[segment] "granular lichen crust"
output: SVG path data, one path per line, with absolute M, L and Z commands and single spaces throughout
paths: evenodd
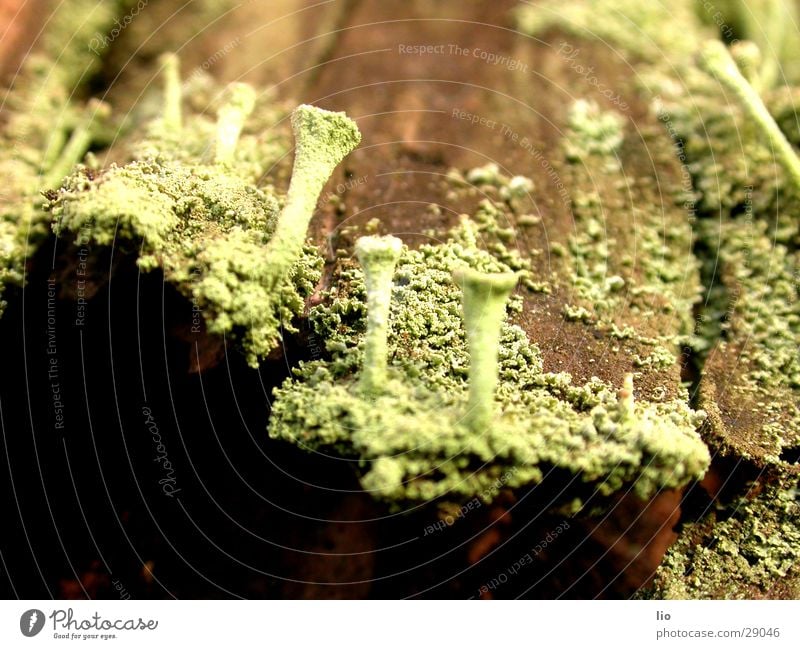
M 707 3 L 682 2 L 645 8 L 635 1 L 597 0 L 589 11 L 583 2 L 570 3 L 555 13 L 549 3 L 520 10 L 521 25 L 536 35 L 544 25 L 590 38 L 596 35 L 644 62 L 636 69 L 641 93 L 650 100 L 691 183 L 693 209 L 697 214 L 695 252 L 702 257 L 708 295 L 698 315 L 695 347 L 702 372 L 698 384 L 698 404 L 709 412 L 703 435 L 713 451 L 764 469 L 748 495 L 697 522 L 685 524 L 679 541 L 667 554 L 650 597 L 798 597 L 797 463 L 799 438 L 797 367 L 800 338 L 798 306 L 798 197 L 796 152 L 781 141 L 784 135 L 795 148 L 799 141 L 796 123 L 797 61 L 790 51 L 798 45 L 796 23 L 785 18 L 797 11 L 789 2 L 742 3 L 721 3 L 710 13 Z M 708 55 L 725 53 L 720 42 L 708 44 L 715 32 L 728 41 L 751 37 L 766 48 L 742 41 L 730 47 L 730 57 Z M 676 9 L 685 15 L 682 21 L 651 21 L 650 14 Z M 663 37 L 677 24 L 682 32 L 677 38 Z
M 209 332 L 217 334 L 237 333 L 251 363 L 270 352 L 276 343 L 281 325 L 291 332 L 293 318 L 302 313 L 305 297 L 310 295 L 319 278 L 322 262 L 315 250 L 307 248 L 277 293 L 266 289 L 267 262 L 265 248 L 279 211 L 277 199 L 219 168 L 153 160 L 109 169 L 89 176 L 82 168 L 68 179 L 52 208 L 59 236 L 68 232 L 81 233 L 86 240 L 102 246 L 124 246 L 131 243 L 141 248 L 137 264 L 145 271 L 161 268 L 167 281 L 175 285 L 203 311 Z
M 800 595 L 800 505 L 797 498 L 798 486 L 796 479 L 768 486 L 760 492 L 746 495 L 700 521 L 686 526 L 678 542 L 671 548 L 656 575 L 652 587 L 643 595 L 665 599 L 735 599 L 778 598 L 797 599 Z
M 79 233 L 83 239 L 104 246 L 132 244 L 139 249 L 137 263 L 144 272 L 157 269 L 202 311 L 209 333 L 238 337 L 252 367 L 279 343 L 282 330 L 291 332 L 321 276 L 322 259 L 317 251 L 305 245 L 305 234 L 320 191 L 335 166 L 361 140 L 357 127 L 347 116 L 303 105 L 293 112 L 293 125 L 298 145 L 289 193 L 281 199 L 270 188 L 260 189 L 254 183 L 264 170 L 256 159 L 236 155 L 241 133 L 256 102 L 253 91 L 235 83 L 220 107 L 216 124 L 204 116 L 193 116 L 184 127 L 180 109 L 180 90 L 171 92 L 169 86 L 178 84 L 175 58 L 167 59 L 164 116 L 147 126 L 144 141 L 132 147 L 142 159 L 100 171 L 77 168 L 50 203 L 56 234 Z M 259 150 L 257 138 L 250 136 L 248 153 Z
M 614 337 L 634 340 L 644 348 L 632 358 L 635 367 L 665 370 L 675 366 L 681 345 L 689 341 L 693 323 L 691 316 L 693 305 L 699 298 L 696 282 L 698 264 L 688 250 L 691 246 L 691 232 L 680 209 L 639 203 L 631 199 L 632 190 L 645 195 L 644 187 L 632 187 L 638 180 L 629 177 L 623 167 L 620 149 L 625 140 L 623 116 L 616 111 L 602 110 L 592 101 L 578 100 L 569 109 L 565 142 L 572 199 L 572 213 L 575 219 L 574 233 L 569 235 L 567 260 L 573 286 L 574 302 L 565 306 L 564 315 L 568 319 L 581 321 L 611 333 Z M 641 323 L 654 318 L 662 325 L 650 328 L 650 335 L 641 334 Z
M 737 219 L 719 226 L 707 223 L 708 239 L 715 241 L 714 249 L 719 250 L 719 263 L 721 278 L 728 290 L 725 318 L 721 329 L 722 338 L 706 361 L 700 400 L 709 413 L 710 432 L 717 436 L 722 452 L 751 460 L 760 466 L 771 465 L 795 472 L 799 469 L 793 457 L 800 444 L 800 307 L 800 297 L 797 280 L 798 255 L 772 240 L 766 223 L 758 220 Z M 737 369 L 732 373 L 728 370 L 732 365 Z
M 575 1 L 547 0 L 536 4 L 521 3 L 515 13 L 517 24 L 522 31 L 534 35 L 541 35 L 551 29 L 564 30 L 583 38 L 603 40 L 610 47 L 620 47 L 629 54 L 645 60 L 655 60 L 670 56 L 675 53 L 684 53 L 692 51 L 693 45 L 691 39 L 687 37 L 685 26 L 694 22 L 694 0 L 679 0 L 671 3 L 655 2 L 642 3 L 635 0 L 581 0 Z
M 395 501 L 476 496 L 513 467 L 508 487 L 541 482 L 551 470 L 568 472 L 606 496 L 628 486 L 644 497 L 663 487 L 677 487 L 704 473 L 709 455 L 694 429 L 703 416 L 690 410 L 683 402 L 637 404 L 631 409 L 617 397 L 615 388 L 597 379 L 583 385 L 573 385 L 570 375 L 543 372 L 538 349 L 517 326 L 503 324 L 499 353 L 498 418 L 482 434 L 475 434 L 465 419 L 469 356 L 462 319 L 460 290 L 451 277 L 454 270 L 465 267 L 488 273 L 509 272 L 510 268 L 474 246 L 474 225 L 465 222 L 447 243 L 405 250 L 396 268 L 390 323 L 389 350 L 391 380 L 388 388 L 373 398 L 364 398 L 356 388 L 362 356 L 364 286 L 360 270 L 345 263 L 327 303 L 311 312 L 317 334 L 326 341 L 331 360 L 306 363 L 277 392 L 270 422 L 270 435 L 312 450 L 349 457 L 359 468 L 363 487 L 379 498 Z M 521 307 L 518 298 L 509 305 L 512 311 Z
M 116 1 L 99 4 L 91 1 L 77 0 L 55 9 L 48 22 L 48 26 L 26 60 L 4 100 L 3 128 L 0 137 L 0 172 L 3 178 L 3 199 L 0 203 L 0 298 L 8 285 L 20 285 L 23 280 L 26 262 L 47 235 L 49 216 L 43 208 L 45 201 L 40 192 L 53 189 L 84 155 L 92 143 L 103 140 L 108 107 L 95 99 L 84 104 L 73 99 L 99 62 L 84 45 L 97 32 L 105 32 L 126 2 Z M 0 300 L 0 314 L 6 303 Z
M 678 398 L 681 393 L 678 357 L 684 346 L 698 344 L 693 332 L 692 310 L 700 295 L 699 266 L 692 252 L 692 230 L 672 150 L 655 118 L 630 129 L 626 116 L 617 109 L 602 109 L 594 100 L 578 100 L 566 111 L 563 135 L 547 162 L 563 187 L 569 211 L 563 213 L 531 204 L 532 181 L 520 175 L 510 179 L 491 163 L 462 173 L 452 169 L 447 178 L 455 197 L 484 195 L 474 213 L 479 244 L 523 275 L 521 282 L 525 306 L 514 319 L 534 338 L 537 327 L 552 330 L 554 336 L 542 344 L 549 366 L 579 375 L 583 381 L 595 375 L 618 385 L 626 372 L 636 372 L 637 386 L 644 399 Z M 641 173 L 655 164 L 659 176 Z

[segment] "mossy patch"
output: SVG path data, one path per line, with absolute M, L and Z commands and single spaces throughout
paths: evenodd
M 661 404 L 637 403 L 631 411 L 618 398 L 616 388 L 596 379 L 584 385 L 573 385 L 570 375 L 543 372 L 539 350 L 516 325 L 502 325 L 499 352 L 498 418 L 483 434 L 475 434 L 466 423 L 467 375 L 470 361 L 461 313 L 461 294 L 451 276 L 460 267 L 491 273 L 508 272 L 512 269 L 474 245 L 474 225 L 466 221 L 446 243 L 404 251 L 395 273 L 389 334 L 390 383 L 385 391 L 368 400 L 357 391 L 364 323 L 364 287 L 361 270 L 345 261 L 327 303 L 311 311 L 316 334 L 326 341 L 331 360 L 303 363 L 277 392 L 270 422 L 270 435 L 318 452 L 332 453 L 354 460 L 364 487 L 376 496 L 393 501 L 467 497 L 482 493 L 512 467 L 510 487 L 541 482 L 551 469 L 565 470 L 606 496 L 628 485 L 644 498 L 662 487 L 680 486 L 704 473 L 709 457 L 694 428 L 703 417 L 679 401 Z M 512 300 L 510 310 L 519 309 L 520 300 Z
M 797 567 L 800 560 L 800 504 L 798 500 L 798 485 L 796 480 L 768 486 L 761 493 L 744 495 L 722 510 L 712 513 L 701 521 L 687 526 L 678 541 L 670 550 L 656 574 L 654 583 L 646 596 L 667 599 L 729 599 L 775 597 L 794 599 L 800 597 L 800 572 Z
M 519 9 L 520 24 L 534 35 L 549 26 L 589 38 L 599 37 L 643 62 L 636 68 L 640 92 L 651 101 L 689 181 L 690 203 L 697 216 L 695 251 L 702 256 L 708 293 L 693 337 L 698 361 L 705 364 L 699 385 L 700 405 L 710 411 L 704 437 L 715 451 L 770 467 L 748 496 L 684 529 L 677 544 L 668 552 L 649 597 L 798 597 L 797 483 L 798 411 L 797 367 L 798 331 L 798 189 L 792 168 L 796 162 L 790 149 L 775 150 L 780 136 L 759 104 L 763 102 L 791 144 L 797 145 L 796 88 L 782 85 L 797 82 L 796 22 L 785 17 L 797 13 L 791 2 L 767 2 L 721 3 L 709 14 L 708 3 L 685 2 L 647 5 L 626 0 L 601 0 L 593 3 L 552 3 Z M 765 46 L 762 50 L 744 41 L 730 50 L 743 75 L 714 73 L 701 52 L 720 51 L 721 44 L 703 45 L 716 34 L 729 40 L 751 37 Z M 680 21 L 665 15 L 678 11 Z
M 75 232 L 88 242 L 103 246 L 124 246 L 133 244 L 139 254 L 137 262 L 144 272 L 161 268 L 166 280 L 173 284 L 202 310 L 209 332 L 216 334 L 234 334 L 239 337 L 249 361 L 254 364 L 276 345 L 281 327 L 291 332 L 293 319 L 302 313 L 305 300 L 319 280 L 322 261 L 316 250 L 307 247 L 277 292 L 267 289 L 268 260 L 264 252 L 281 208 L 276 196 L 246 183 L 236 175 L 214 166 L 192 165 L 166 160 L 150 160 L 89 174 L 81 168 L 68 178 L 52 207 L 57 235 Z
M 15 76 L 13 89 L 6 94 L 3 129 L 0 138 L 0 172 L 3 178 L 3 199 L 0 203 L 0 298 L 8 285 L 19 285 L 23 281 L 25 264 L 48 234 L 50 216 L 43 208 L 46 201 L 40 192 L 53 189 L 74 164 L 81 160 L 91 144 L 103 141 L 107 134 L 107 106 L 94 100 L 84 104 L 73 99 L 100 62 L 85 45 L 96 32 L 104 33 L 112 24 L 119 10 L 129 3 L 122 1 L 99 3 L 83 0 L 77 0 L 55 10 L 33 52 L 27 57 L 19 74 Z M 0 299 L 0 314 L 6 303 Z
M 93 172 L 78 167 L 49 202 L 57 235 L 72 233 L 101 246 L 132 244 L 138 249 L 138 266 L 145 271 L 161 268 L 165 278 L 193 302 L 202 313 L 211 334 L 230 334 L 240 340 L 250 365 L 254 367 L 280 342 L 281 331 L 296 332 L 293 320 L 300 316 L 321 275 L 322 259 L 317 250 L 305 245 L 306 231 L 320 191 L 335 166 L 361 139 L 355 124 L 344 115 L 302 105 L 292 113 L 292 122 L 297 144 L 292 180 L 285 199 L 270 188 L 256 187 L 266 161 L 253 154 L 263 150 L 258 137 L 245 135 L 243 154 L 237 153 L 246 119 L 257 104 L 253 89 L 234 83 L 219 108 L 217 122 L 196 114 L 184 125 L 176 58 L 165 60 L 166 83 L 164 113 L 145 128 L 145 138 L 133 148 L 141 158 L 126 165 Z

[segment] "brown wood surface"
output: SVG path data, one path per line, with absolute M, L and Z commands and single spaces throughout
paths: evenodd
M 514 1 L 342 0 L 318 3 L 305 0 L 245 2 L 212 23 L 204 13 L 155 2 L 122 34 L 96 82 L 116 109 L 132 109 L 153 77 L 153 59 L 161 50 L 179 51 L 186 75 L 201 67 L 222 80 L 245 80 L 276 93 L 279 98 L 345 111 L 357 120 L 364 142 L 337 171 L 327 191 L 356 179 L 341 196 L 346 207 L 343 215 L 327 204 L 315 215 L 311 236 L 327 249 L 346 248 L 372 218 L 412 246 L 441 237 L 462 213 L 471 214 L 482 197 L 478 192 L 453 192 L 444 175 L 495 161 L 507 175 L 525 174 L 536 183 L 529 210 L 542 217 L 541 226 L 523 231 L 514 243 L 542 278 L 563 272 L 549 253 L 552 242 L 566 243 L 576 224 L 551 177 L 508 133 L 527 139 L 567 183 L 574 172 L 565 164 L 562 146 L 567 108 L 575 98 L 589 98 L 611 108 L 557 53 L 558 33 L 542 42 L 515 32 L 509 12 Z M 546 495 L 504 494 L 494 506 L 482 508 L 451 535 L 420 542 L 421 531 L 437 517 L 431 507 L 400 521 L 362 493 L 339 494 L 310 486 L 287 485 L 271 473 L 263 489 L 287 490 L 301 517 L 231 506 L 232 512 L 275 543 L 263 546 L 265 570 L 260 573 L 236 566 L 247 578 L 235 591 L 250 596 L 345 597 L 471 594 L 564 520 L 557 514 L 541 512 Z M 534 596 L 628 596 L 648 580 L 674 536 L 682 494 L 669 491 L 646 504 L 624 495 L 610 515 L 583 517 L 526 579 Z M 623 173 L 653 181 L 634 184 L 624 201 L 613 186 L 595 186 L 605 201 L 618 207 L 608 220 L 609 236 L 625 241 L 632 234 L 626 207 L 643 204 L 664 212 L 666 221 L 684 218 L 669 196 L 659 195 L 658 186 L 676 186 L 680 174 L 667 137 L 653 142 L 647 135 L 659 127 L 633 86 L 630 66 L 601 45 L 580 42 L 583 55 L 596 66 L 596 75 L 626 99 L 626 143 L 621 153 Z M 518 322 L 543 351 L 546 370 L 571 372 L 577 382 L 597 376 L 619 386 L 641 348 L 632 344 L 611 352 L 608 337 L 586 326 L 565 321 L 561 309 L 574 298 L 565 279 L 551 295 L 528 293 Z M 107 595 L 112 586 L 90 552 L 60 586 L 62 596 Z M 280 448 L 287 471 L 356 491 L 353 476 Z M 651 396 L 658 388 L 674 395 L 682 375 L 678 363 L 663 372 L 644 371 L 637 396 Z M 617 315 L 647 335 L 677 331 L 677 320 L 668 315 L 646 318 L 626 310 Z M 244 369 L 231 369 L 212 354 L 210 379 L 223 393 L 229 382 L 253 383 Z M 170 549 L 157 537 L 140 549 L 158 575 L 170 575 Z M 28 32 L 20 35 L 16 17 L 0 52 L 4 72 L 17 57 Z M 145 569 L 129 572 L 127 586 L 145 596 L 164 596 Z M 173 591 L 182 596 L 217 595 L 221 592 L 196 577 Z M 509 70 L 474 57 L 475 49 L 519 61 L 525 69 Z M 403 45 L 443 45 L 446 53 L 417 56 L 399 51 Z M 265 366 L 266 384 L 287 374 L 284 358 Z M 136 273 L 123 265 L 116 285 L 139 291 Z M 496 123 L 494 129 L 453 116 L 460 110 Z M 147 516 L 142 511 L 126 519 L 125 526 L 148 528 Z M 247 392 L 265 410 L 262 385 Z M 11 3 L 4 3 L 0 24 L 11 24 Z M 210 565 L 208 572 L 224 582 L 224 567 Z M 256 435 L 264 435 L 264 415 L 256 424 Z M 496 595 L 525 593 L 520 582 L 514 591 Z M 205 452 L 216 459 L 212 440 Z M 223 57 L 215 55 L 233 42 Z M 328 273 L 336 261 L 330 254 Z

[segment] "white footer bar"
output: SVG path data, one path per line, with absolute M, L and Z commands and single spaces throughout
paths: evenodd
M 473 601 L 368 601 L 364 602 L 282 601 L 125 601 L 0 601 L 0 647 L 103 646 L 143 648 L 205 646 L 238 648 L 269 647 L 300 649 L 336 648 L 409 649 L 436 647 L 503 647 L 511 645 L 526 648 L 558 646 L 617 647 L 717 646 L 722 647 L 800 647 L 800 601 L 727 602 L 709 601 L 651 602 Z

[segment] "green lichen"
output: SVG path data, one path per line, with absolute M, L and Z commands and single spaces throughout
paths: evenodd
M 697 331 L 702 339 L 695 346 L 711 348 L 723 331 L 731 341 L 747 341 L 742 350 L 743 392 L 754 393 L 754 403 L 769 401 L 761 390 L 783 386 L 794 390 L 796 336 L 795 291 L 796 260 L 791 253 L 797 246 L 800 223 L 797 219 L 799 166 L 797 155 L 781 129 L 796 130 L 795 93 L 790 89 L 770 86 L 772 75 L 764 71 L 765 59 L 782 50 L 783 36 L 765 57 L 753 43 L 739 43 L 731 56 L 721 42 L 704 40 L 707 30 L 689 15 L 679 26 L 685 36 L 671 45 L 657 33 L 661 29 L 636 2 L 609 0 L 593 3 L 602 24 L 599 35 L 627 49 L 636 47 L 623 32 L 632 20 L 642 30 L 637 38 L 659 42 L 670 64 L 654 56 L 639 68 L 644 91 L 654 97 L 653 105 L 674 143 L 676 152 L 691 176 L 697 213 L 710 221 L 697 229 L 700 250 L 714 256 L 707 263 L 711 298 Z M 758 2 L 746 19 L 740 2 L 720 6 L 720 17 L 731 22 L 738 35 L 757 32 L 759 21 L 772 30 L 794 30 L 774 17 L 785 14 L 787 2 Z M 557 23 L 568 30 L 589 29 L 589 13 L 568 5 L 563 14 L 576 19 Z M 792 399 L 779 398 L 779 408 L 787 413 L 781 418 L 788 445 L 796 438 Z M 757 67 L 760 95 L 738 68 L 734 58 L 751 68 Z M 719 272 L 720 259 L 727 269 L 720 285 L 712 273 Z M 644 260 L 658 259 L 657 249 L 645 250 Z M 728 313 L 732 295 L 735 313 Z M 776 422 L 770 417 L 770 430 L 775 431 Z M 538 14 L 538 7 L 522 11 Z M 722 234 L 716 225 L 723 218 Z M 581 209 L 588 201 L 576 201 Z
M 672 74 L 656 66 L 643 71 L 642 78 L 655 97 L 653 105 L 674 141 L 681 160 L 687 163 L 697 195 L 696 208 L 700 215 L 714 217 L 744 212 L 757 218 L 776 223 L 775 236 L 782 243 L 796 245 L 800 236 L 798 221 L 791 216 L 800 204 L 800 165 L 787 137 L 791 137 L 797 122 L 792 90 L 782 86 L 766 87 L 761 79 L 754 87 L 719 42 L 711 42 L 678 67 L 682 81 L 676 85 Z M 694 64 L 697 60 L 705 70 Z
M 800 21 L 797 4 L 791 0 L 717 0 L 713 2 L 697 0 L 697 13 L 701 20 L 719 32 L 720 37 L 729 42 L 751 41 L 761 53 L 755 67 L 760 83 L 769 88 L 783 79 L 796 83 L 800 77 L 800 32 L 798 28 Z
M 720 394 L 704 392 L 704 402 L 719 430 L 728 430 L 720 410 L 733 412 L 732 418 L 748 422 L 746 441 L 739 434 L 727 439 L 727 446 L 733 445 L 737 454 L 790 469 L 795 466 L 780 459 L 782 452 L 800 447 L 800 355 L 800 291 L 798 254 L 773 241 L 766 222 L 756 220 L 744 221 L 735 220 L 721 225 L 709 223 L 705 226 L 706 237 L 719 252 L 718 268 L 725 286 L 724 315 L 721 320 L 719 346 L 707 362 L 714 379 L 723 379 L 725 388 Z M 734 362 L 737 370 L 733 376 L 722 366 L 723 362 Z
M 458 170 L 452 169 L 448 175 L 451 180 L 459 183 L 464 182 L 472 186 L 485 190 L 491 188 L 496 191 L 499 199 L 507 203 L 516 211 L 517 206 L 524 203 L 525 199 L 530 198 L 531 193 L 534 189 L 534 183 L 530 178 L 520 175 L 510 177 L 502 173 L 496 163 L 488 163 L 483 166 L 470 169 L 463 177 Z
M 255 90 L 249 85 L 241 83 L 234 83 L 229 86 L 228 90 L 229 96 L 220 109 L 218 113 L 215 159 L 218 164 L 230 164 L 234 159 L 235 152 L 242 130 L 247 119 L 255 108 L 256 98 Z
M 518 276 L 513 272 L 488 274 L 465 268 L 456 268 L 452 278 L 463 292 L 463 318 L 470 358 L 469 373 L 469 400 L 464 423 L 474 435 L 480 435 L 491 426 L 495 415 L 494 398 L 498 378 L 497 367 L 498 346 L 502 322 L 505 316 L 507 302 L 511 292 L 518 282 Z
M 57 187 L 61 180 L 84 156 L 91 146 L 107 141 L 109 132 L 107 105 L 95 99 L 83 104 L 75 98 L 100 62 L 85 46 L 96 33 L 105 33 L 113 24 L 113 20 L 129 2 L 113 1 L 100 4 L 85 0 L 77 0 L 68 6 L 63 5 L 55 9 L 34 49 L 26 58 L 20 73 L 15 76 L 13 88 L 6 94 L 3 129 L 0 135 L 0 174 L 3 178 L 2 200 L 0 204 L 0 298 L 8 285 L 22 285 L 26 263 L 49 233 L 49 216 L 43 208 L 46 201 L 40 192 Z M 6 301 L 0 300 L 0 314 Z
M 301 254 L 309 224 L 322 189 L 335 168 L 347 154 L 359 144 L 361 136 L 354 122 L 341 113 L 330 112 L 306 105 L 302 105 L 292 112 L 292 125 L 296 140 L 295 155 L 292 176 L 285 204 L 268 245 L 266 256 L 269 267 L 267 290 L 276 289 Z
M 547 0 L 535 4 L 521 3 L 515 11 L 517 26 L 526 33 L 538 36 L 556 28 L 586 39 L 602 41 L 608 46 L 621 47 L 632 56 L 651 61 L 658 61 L 677 53 L 691 52 L 694 48 L 691 38 L 687 35 L 685 26 L 696 21 L 694 13 L 694 0 L 679 0 L 668 3 L 658 2 L 641 3 L 634 0 L 580 0 L 574 1 Z
M 708 293 L 694 338 L 696 348 L 708 350 L 697 357 L 705 365 L 699 385 L 700 404 L 710 411 L 703 435 L 714 450 L 769 468 L 748 495 L 697 522 L 684 525 L 678 543 L 670 549 L 647 597 L 797 597 L 800 592 L 796 454 L 799 443 L 797 370 L 798 328 L 798 195 L 796 151 L 800 138 L 796 109 L 799 90 L 783 84 L 798 82 L 797 50 L 796 5 L 782 0 L 721 1 L 710 11 L 704 2 L 653 3 L 646 8 L 636 1 L 600 0 L 561 5 L 557 15 L 546 2 L 543 20 L 539 6 L 522 9 L 523 25 L 538 34 L 542 23 L 592 38 L 592 33 L 643 61 L 637 68 L 638 92 L 650 99 L 689 181 L 695 222 L 695 252 L 702 256 Z M 707 43 L 711 29 L 729 41 L 745 38 L 755 42 L 734 42 L 729 54 L 720 42 Z M 656 13 L 678 9 L 682 20 L 655 20 Z M 630 335 L 627 324 L 618 335 Z M 696 16 L 686 13 L 695 3 Z
M 762 218 L 779 219 L 778 239 L 786 242 L 798 236 L 798 222 L 788 215 L 799 199 L 795 182 L 787 182 L 785 156 L 772 150 L 773 137 L 764 137 L 763 126 L 751 119 L 746 107 L 697 65 L 702 44 L 726 27 L 733 31 L 722 35 L 729 39 L 752 38 L 763 45 L 758 85 L 762 100 L 769 107 L 780 101 L 784 109 L 784 123 L 797 122 L 794 107 L 785 102 L 785 79 L 796 79 L 796 57 L 786 56 L 782 45 L 796 42 L 796 37 L 782 36 L 769 46 L 762 41 L 766 29 L 778 29 L 788 34 L 797 30 L 790 21 L 774 18 L 782 13 L 797 11 L 784 0 L 765 0 L 747 8 L 740 2 L 718 2 L 710 13 L 705 3 L 688 0 L 666 4 L 649 2 L 646 7 L 634 0 L 595 0 L 588 2 L 581 1 L 563 3 L 554 1 L 520 8 L 517 13 L 519 26 L 526 32 L 539 37 L 548 28 L 557 27 L 577 36 L 598 39 L 642 61 L 637 68 L 637 82 L 643 95 L 648 97 L 672 138 L 681 161 L 687 163 L 697 192 L 696 209 L 703 214 L 751 208 Z M 773 75 L 766 68 L 781 70 L 787 76 Z
M 335 166 L 360 140 L 356 125 L 344 115 L 302 105 L 293 114 L 292 122 L 297 142 L 293 174 L 285 201 L 253 185 L 251 160 L 240 162 L 234 151 L 245 118 L 255 103 L 253 91 L 237 84 L 227 92 L 228 104 L 222 104 L 216 124 L 195 115 L 190 121 L 174 115 L 175 94 L 171 91 L 165 93 L 164 117 L 149 128 L 141 150 L 150 154 L 121 167 L 113 166 L 95 173 L 80 168 L 68 178 L 51 204 L 56 234 L 82 233 L 83 239 L 103 246 L 130 242 L 141 248 L 137 264 L 145 271 L 161 268 L 166 279 L 197 304 L 211 333 L 238 335 L 251 366 L 271 351 L 280 339 L 280 330 L 293 331 L 292 319 L 303 313 L 305 301 L 319 280 L 322 261 L 317 252 L 305 244 L 305 235 L 319 192 Z M 167 59 L 167 86 L 175 85 L 174 59 Z M 216 162 L 205 154 L 215 149 Z M 159 134 L 164 134 L 163 147 L 159 147 Z
M 512 269 L 474 245 L 474 224 L 464 221 L 444 244 L 403 251 L 395 273 L 390 319 L 388 387 L 374 399 L 364 399 L 358 389 L 359 366 L 363 363 L 365 286 L 360 270 L 343 260 L 327 303 L 311 311 L 316 333 L 326 341 L 330 359 L 302 364 L 277 392 L 269 427 L 270 436 L 295 443 L 307 449 L 334 453 L 354 461 L 364 487 L 377 497 L 393 501 L 467 497 L 482 494 L 501 475 L 511 475 L 508 487 L 539 483 L 554 469 L 567 471 L 606 496 L 630 485 L 642 497 L 662 487 L 681 485 L 705 472 L 709 457 L 694 428 L 703 417 L 679 401 L 660 404 L 638 403 L 632 408 L 628 392 L 620 400 L 614 388 L 596 378 L 584 385 L 573 385 L 570 375 L 543 372 L 539 350 L 518 327 L 503 322 L 499 335 L 497 375 L 500 380 L 489 411 L 495 413 L 489 425 L 482 416 L 478 427 L 464 414 L 470 412 L 471 367 L 475 367 L 462 314 L 460 289 L 452 273 L 506 273 L 511 283 Z M 479 383 L 481 401 L 495 391 Z M 519 298 L 509 301 L 509 311 L 519 310 Z
M 742 109 L 749 118 L 767 144 L 775 153 L 778 160 L 793 183 L 795 191 L 800 190 L 800 160 L 797 155 L 769 112 L 762 99 L 758 93 L 743 75 L 727 48 L 721 42 L 712 40 L 705 43 L 701 49 L 699 59 L 703 68 L 716 79 L 737 98 Z
M 623 118 L 618 112 L 600 109 L 594 101 L 578 100 L 569 109 L 564 146 L 568 167 L 575 227 L 568 239 L 568 272 L 572 279 L 572 290 L 576 303 L 565 305 L 562 312 L 567 320 L 591 324 L 602 330 L 628 327 L 631 339 L 654 349 L 643 356 L 641 352 L 633 352 L 633 366 L 665 370 L 676 363 L 675 353 L 692 329 L 691 310 L 698 298 L 697 291 L 686 290 L 697 268 L 696 261 L 685 253 L 691 242 L 691 230 L 673 214 L 667 215 L 653 206 L 642 205 L 630 200 L 631 185 L 636 181 L 628 177 L 621 163 L 621 148 L 624 142 Z M 643 335 L 636 328 L 618 320 L 623 312 L 629 321 L 652 315 L 657 311 L 673 320 L 671 331 L 656 337 Z M 665 217 L 671 220 L 665 229 Z M 587 192 L 583 187 L 598 188 Z
M 606 156 L 610 168 L 618 167 L 618 161 L 615 157 L 618 150 L 624 139 L 624 123 L 621 115 L 612 111 L 601 111 L 595 102 L 579 99 L 572 104 L 568 113 L 569 132 L 566 139 L 565 146 L 567 160 L 575 163 L 580 162 L 590 155 Z
M 797 599 L 800 595 L 800 524 L 800 504 L 798 500 L 798 485 L 796 479 L 769 486 L 760 493 L 747 494 L 726 507 L 712 513 L 702 520 L 685 527 L 679 540 L 670 549 L 656 574 L 654 583 L 646 596 L 667 599 L 703 599 L 780 598 Z
M 787 468 L 780 454 L 800 444 L 800 417 L 798 411 L 798 361 L 797 258 L 796 251 L 800 229 L 795 213 L 800 195 L 800 160 L 780 125 L 791 129 L 792 89 L 768 89 L 759 75 L 759 95 L 722 43 L 712 41 L 698 46 L 697 58 L 705 73 L 685 64 L 686 89 L 669 81 L 669 75 L 654 67 L 646 76 L 664 91 L 655 102 L 663 121 L 680 146 L 677 153 L 687 162 L 698 197 L 700 251 L 708 255 L 705 275 L 711 284 L 706 308 L 697 330 L 711 353 L 701 386 L 701 403 L 709 412 L 716 445 L 743 457 Z M 724 381 L 725 389 L 717 393 L 713 381 Z M 770 112 L 771 108 L 777 109 L 777 119 Z
M 364 346 L 364 365 L 361 375 L 361 386 L 367 394 L 378 394 L 385 389 L 387 378 L 387 341 L 391 300 L 392 277 L 401 252 L 402 240 L 392 236 L 382 237 L 361 237 L 356 244 L 356 253 L 364 272 L 366 289 L 368 321 Z
M 182 93 L 180 75 L 180 64 L 178 56 L 173 53 L 166 53 L 160 57 L 162 65 L 162 75 L 164 86 L 164 106 L 162 123 L 165 130 L 181 134 L 183 122 L 182 115 Z

